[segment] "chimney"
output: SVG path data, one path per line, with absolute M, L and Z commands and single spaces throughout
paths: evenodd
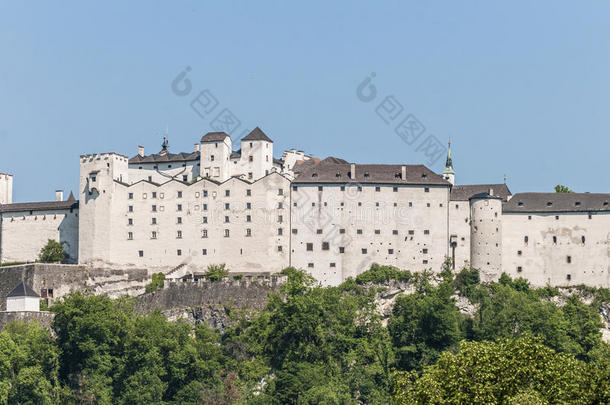
M 140 145 L 138 147 L 138 155 L 141 157 L 145 156 L 144 155 L 144 147 Z
M 350 173 L 351 179 L 355 179 L 356 177 L 356 170 L 355 165 L 353 162 L 350 166 Z
M 63 195 L 64 191 L 62 190 L 56 190 L 55 195 L 56 193 L 56 200 L 57 202 L 62 201 L 64 200 Z
M 199 152 L 200 150 L 200 145 L 199 143 L 195 143 L 194 146 L 194 152 Z
M 488 194 L 491 196 L 494 196 L 494 192 L 493 188 L 489 188 Z
M 406 181 L 406 166 L 403 165 L 401 168 L 401 179 L 404 181 Z

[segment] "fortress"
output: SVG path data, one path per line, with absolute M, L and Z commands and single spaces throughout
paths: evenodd
M 181 275 L 203 273 L 209 264 L 225 263 L 232 272 L 277 272 L 289 266 L 305 269 L 324 285 L 335 285 L 368 269 L 371 263 L 386 264 L 413 271 L 440 270 L 446 257 L 450 257 L 456 270 L 467 264 L 479 269 L 484 280 L 497 279 L 502 272 L 527 279 L 535 286 L 589 285 L 610 288 L 610 194 L 568 193 L 524 193 L 512 195 L 506 184 L 456 185 L 450 148 L 445 169 L 439 175 L 422 165 L 357 164 L 331 157 L 321 160 L 295 150 L 285 151 L 280 159 L 274 159 L 273 141 L 258 127 L 241 140 L 241 149 L 234 151 L 231 138 L 222 131 L 205 134 L 190 153 L 170 154 L 167 139 L 158 154 L 145 155 L 142 146 L 133 158 L 117 153 L 81 155 L 78 200 L 71 194 L 66 200 L 60 190 L 52 202 L 12 203 L 13 176 L 0 173 L 0 262 L 33 262 L 49 238 L 63 244 L 69 262 L 100 268 L 138 270 Z

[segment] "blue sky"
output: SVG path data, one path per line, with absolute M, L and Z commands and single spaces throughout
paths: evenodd
M 226 107 L 242 122 L 236 132 L 259 125 L 275 142 L 276 155 L 293 146 L 320 157 L 336 156 L 360 163 L 426 163 L 427 157 L 414 143 L 409 145 L 393 132 L 396 122 L 411 113 L 427 128 L 424 136 L 432 135 L 443 143 L 451 138 L 457 184 L 502 182 L 505 174 L 512 192 L 549 191 L 559 182 L 579 191 L 610 192 L 608 186 L 610 63 L 610 1 L 497 2 L 493 1 L 379 2 L 151 2 L 40 2 L 2 1 L 0 7 L 0 171 L 15 174 L 15 201 L 53 200 L 55 189 L 78 190 L 78 155 L 86 153 L 113 151 L 133 156 L 141 143 L 148 153 L 157 152 L 167 127 L 171 152 L 191 151 L 195 142 L 211 128 L 212 115 Z M 203 120 L 189 103 L 205 88 L 218 100 L 218 108 Z M 404 107 L 398 119 L 387 124 L 375 113 L 378 104 L 388 95 Z M 172 92 L 171 81 L 188 65 L 192 91 L 182 98 Z M 356 95 L 357 86 L 374 71 L 377 99 L 364 103 Z M 429 166 L 436 171 L 442 170 L 442 159 Z

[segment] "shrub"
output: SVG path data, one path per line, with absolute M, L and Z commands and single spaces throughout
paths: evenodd
M 66 257 L 63 246 L 58 242 L 54 240 L 49 239 L 47 243 L 41 250 L 39 256 L 39 261 L 45 263 L 59 262 L 63 261 Z
M 219 265 L 209 265 L 205 274 L 205 277 L 209 280 L 213 282 L 219 281 L 223 278 L 227 276 L 229 274 L 229 270 L 225 268 L 225 264 L 221 264 Z
M 409 281 L 412 275 L 410 271 L 404 271 L 392 266 L 382 266 L 375 263 L 371 265 L 370 269 L 362 273 L 356 277 L 356 283 L 361 285 L 368 283 L 379 283 L 390 280 Z
M 464 267 L 456 276 L 453 282 L 453 287 L 457 290 L 463 295 L 467 297 L 471 295 L 474 287 L 480 283 L 480 275 L 478 269 L 472 268 Z
M 149 293 L 163 288 L 164 286 L 165 275 L 162 273 L 156 273 L 152 275 L 152 280 L 146 287 L 146 292 Z

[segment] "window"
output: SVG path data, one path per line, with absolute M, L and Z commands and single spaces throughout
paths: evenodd
M 323 242 L 322 245 L 322 250 L 329 250 L 329 242 Z
M 249 157 L 249 162 L 253 162 L 253 157 L 251 154 Z
M 298 232 L 298 230 L 294 228 L 292 230 L 292 234 L 295 234 L 295 236 Z
M 151 182 L 152 182 L 152 176 L 148 176 L 148 181 Z
M 345 234 L 345 232 L 346 232 L 344 228 L 342 228 L 339 230 L 340 234 Z
M 178 204 L 177 207 L 177 211 L 182 211 L 182 204 Z
M 411 202 L 409 202 L 408 205 L 409 207 L 413 207 L 413 203 Z
M 208 197 L 208 192 L 207 190 L 203 190 L 202 196 L 204 197 Z
M 152 225 L 156 225 L 157 223 L 157 219 L 158 218 L 155 217 L 151 218 L 151 223 Z
M 203 204 L 202 209 L 204 210 L 202 211 L 206 211 L 208 210 L 208 206 L 207 204 Z
M 292 187 L 293 191 L 297 191 L 298 189 L 298 187 L 296 186 L 294 186 Z
M 331 261 L 330 266 L 331 268 L 335 268 L 336 267 L 336 263 L 332 262 Z
M 283 189 L 278 189 L 278 195 L 280 195 L 280 196 L 284 194 L 283 191 Z
M 207 216 L 205 216 L 202 218 L 202 222 L 203 224 L 207 224 L 208 223 L 208 219 Z
M 558 220 L 559 220 L 559 216 L 555 216 L 555 219 Z
M 246 192 L 246 196 L 251 196 L 251 189 L 247 189 Z
M 230 232 L 229 229 L 225 229 L 224 232 L 224 237 L 228 237 L 230 236 Z
M 430 207 L 432 205 L 428 202 L 426 205 L 426 207 Z
M 528 220 L 531 220 L 532 218 L 532 216 L 530 215 L 528 215 Z
M 277 236 L 282 236 L 283 234 L 283 228 L 278 228 L 277 234 L 279 235 Z
M 214 161 L 215 159 L 214 155 L 211 155 L 211 159 L 209 160 Z
M 182 217 L 177 217 L 177 224 L 182 224 Z
M 228 197 L 230 196 L 230 190 L 228 189 L 226 190 L 225 191 L 225 196 Z
M 422 249 L 422 253 L 425 254 L 429 253 L 428 252 L 428 250 L 429 249 L 426 248 Z
M 394 235 L 398 235 L 398 230 L 393 230 L 392 233 Z
M 207 255 L 207 249 L 202 249 L 202 255 Z
M 388 249 L 388 254 L 390 254 L 390 255 L 394 253 L 394 250 L 392 249 Z
M 569 264 L 572 263 L 572 257 L 568 255 L 566 259 L 567 259 L 567 263 Z
M 283 222 L 283 217 L 284 216 L 280 215 L 278 217 L 278 222 L 281 223 Z
M 178 230 L 177 233 L 177 239 L 182 239 L 182 231 Z
M 376 192 L 380 192 L 380 187 L 378 186 L 376 186 L 375 189 Z
M 227 223 L 231 222 L 230 221 L 230 220 L 229 216 L 225 216 L 224 222 Z
M 308 268 L 313 268 L 314 267 L 314 263 L 308 263 Z
M 316 233 L 318 234 L 322 234 L 323 232 L 323 230 L 321 229 L 317 229 Z
M 247 228 L 246 231 L 246 237 L 251 237 L 252 235 L 252 230 L 249 228 Z
M 156 205 L 152 205 L 151 209 L 153 213 L 154 212 L 157 212 L 157 207 Z
M 428 230 L 424 230 L 424 235 L 429 235 L 430 233 L 430 231 Z
M 133 206 L 131 205 L 129 206 L 128 207 L 128 212 L 133 212 L 134 210 L 133 211 Z
M 202 238 L 207 238 L 208 236 L 208 231 L 207 229 L 203 229 L 202 232 Z
M 522 256 L 522 251 L 520 250 L 518 250 L 517 253 L 518 256 Z
M 280 245 L 277 246 L 277 251 L 280 252 L 284 251 L 283 250 L 282 246 Z
M 362 192 L 362 186 L 358 186 L 357 189 L 358 192 Z
M 251 215 L 247 215 L 246 218 L 246 222 L 251 222 Z
M 151 234 L 151 238 L 153 239 L 157 239 L 157 233 L 156 231 L 152 231 Z
M 360 251 L 362 251 L 362 254 L 367 254 L 367 250 L 368 249 L 364 248 Z
M 309 251 L 313 251 L 313 243 L 307 243 L 306 246 L 306 250 Z
M 127 239 L 129 240 L 133 240 L 133 232 L 128 232 L 128 236 Z
M 408 233 L 410 235 L 414 235 L 414 230 L 409 230 Z
M 343 247 L 339 247 L 339 253 L 344 253 L 345 252 L 345 248 Z
M 424 259 L 423 262 L 423 264 L 428 264 L 428 260 L 426 259 Z
M 362 229 L 357 229 L 357 234 L 360 235 L 363 233 Z
M 140 250 L 138 252 L 139 257 L 144 257 L 144 251 Z
M 529 240 L 529 237 L 528 236 L 524 236 L 524 242 L 527 244 Z
M 182 191 L 178 191 L 177 194 L 177 198 L 182 198 Z
M 585 236 L 583 236 L 585 235 L 581 236 L 581 240 L 582 244 L 585 244 Z
M 278 202 L 278 209 L 283 209 L 283 203 L 282 202 Z
M 134 194 L 133 193 L 129 193 L 128 195 L 128 199 L 130 200 L 134 200 L 133 199 Z
M 380 234 L 380 230 L 378 229 L 377 229 L 373 232 L 375 232 L 375 234 L 379 235 Z
M 424 192 L 428 193 L 430 191 L 429 187 L 425 187 L 424 190 Z
M 134 219 L 130 218 L 128 220 L 128 225 L 133 225 L 133 220 Z
M 518 266 L 517 268 L 517 272 L 520 272 L 518 273 L 522 272 L 523 268 L 522 270 L 522 266 Z
M 398 192 L 398 187 L 393 187 L 393 192 Z
M 567 274 L 567 280 L 570 281 L 571 279 L 571 274 Z
M 230 203 L 225 203 L 225 210 L 230 210 Z
M 251 204 L 252 203 L 248 202 L 246 204 L 246 209 L 250 210 L 251 208 Z
M 555 236 L 553 236 L 553 243 L 556 244 L 557 244 L 557 237 Z
M 180 249 L 177 250 L 177 255 L 180 256 L 182 255 L 182 250 Z

